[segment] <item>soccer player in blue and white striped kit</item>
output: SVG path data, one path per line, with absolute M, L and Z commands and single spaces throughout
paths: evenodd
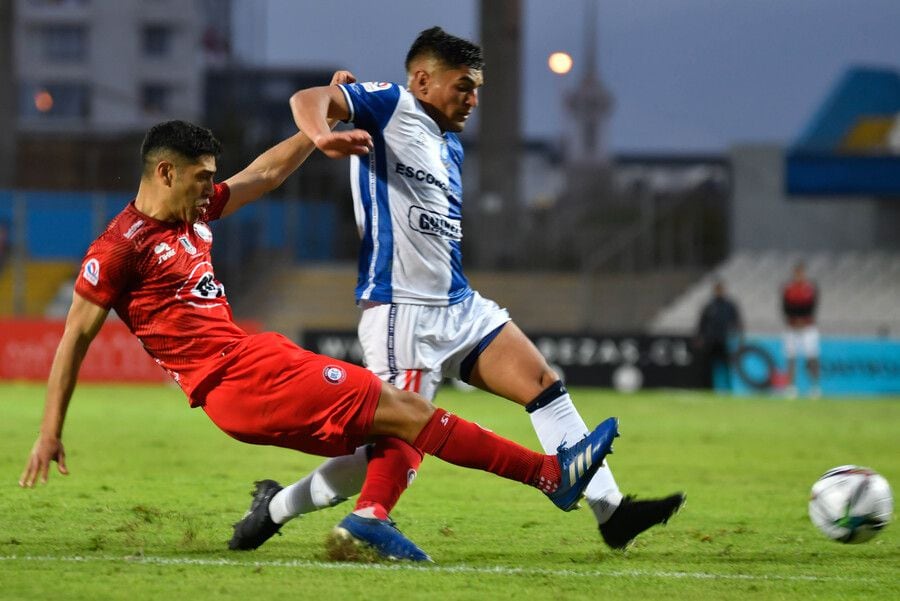
M 361 243 L 356 299 L 363 311 L 358 327 L 367 367 L 384 380 L 432 399 L 444 377 L 455 377 L 526 407 L 543 448 L 550 454 L 589 433 L 562 382 L 524 333 L 512 322 L 506 310 L 471 289 L 462 270 L 461 235 L 463 149 L 456 133 L 461 131 L 478 103 L 478 88 L 483 84 L 481 47 L 434 27 L 420 33 L 406 56 L 407 88 L 391 83 L 361 83 L 313 88 L 297 92 L 290 101 L 296 123 L 326 155 L 335 158 L 347 156 L 326 119 L 342 119 L 371 134 L 375 147 L 367 156 L 351 158 L 351 184 Z M 584 492 L 607 545 L 623 549 L 643 530 L 667 521 L 685 501 L 681 492 L 662 499 L 639 500 L 622 495 L 607 464 L 602 466 Z M 328 460 L 308 476 L 274 495 L 268 509 L 278 525 L 300 514 L 335 504 L 359 492 L 366 470 L 366 448 L 359 449 L 355 455 Z

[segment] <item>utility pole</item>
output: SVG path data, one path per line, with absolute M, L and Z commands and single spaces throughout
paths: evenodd
M 494 268 L 509 266 L 515 262 L 518 252 L 520 213 L 522 209 L 519 188 L 520 119 L 521 105 L 521 59 L 522 15 L 521 0 L 481 0 L 480 5 L 480 37 L 485 59 L 485 88 L 479 91 L 479 197 L 477 201 L 477 217 L 466 219 L 467 229 L 476 224 L 477 258 L 481 267 Z
M 15 181 L 16 144 L 17 135 L 16 128 L 16 94 L 18 89 L 14 67 L 14 49 L 13 34 L 14 8 L 15 2 L 11 0 L 0 0 L 0 189 L 13 188 Z

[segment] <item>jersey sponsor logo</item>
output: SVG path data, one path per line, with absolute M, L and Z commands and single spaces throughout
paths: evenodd
M 346 378 L 346 371 L 341 367 L 334 365 L 328 365 L 323 370 L 323 376 L 327 383 L 336 385 L 342 383 Z
M 219 298 L 224 295 L 224 288 L 222 284 L 216 281 L 213 273 L 209 272 L 202 275 L 198 281 L 193 287 L 191 291 L 193 295 L 204 299 L 215 298 Z
M 197 307 L 207 308 L 226 304 L 224 286 L 216 280 L 211 262 L 200 262 L 192 271 L 187 280 L 176 293 L 176 298 Z
M 158 256 L 158 260 L 157 264 L 160 264 L 169 259 L 175 255 L 175 250 L 170 247 L 167 243 L 161 242 L 154 247 L 154 253 Z
M 435 212 L 426 210 L 416 206 L 412 206 L 409 211 L 409 221 L 410 227 L 414 230 L 427 235 L 437 236 L 444 239 L 459 241 L 462 237 L 461 224 L 460 220 L 450 218 Z
M 208 225 L 202 222 L 196 222 L 192 225 L 195 232 L 204 242 L 211 243 L 213 238 L 212 232 Z
M 130 226 L 123 236 L 127 239 L 131 239 L 136 233 L 144 224 L 144 220 L 138 220 Z
M 85 263 L 83 270 L 83 278 L 95 287 L 99 283 L 100 264 L 98 259 L 92 258 Z
M 198 252 L 196 248 L 190 241 L 186 236 L 181 236 L 178 240 L 183 247 L 190 255 L 194 255 Z
M 390 88 L 392 84 L 388 82 L 366 82 L 362 84 L 363 89 L 369 92 L 377 92 L 386 90 Z
M 395 172 L 408 178 L 423 182 L 427 184 L 436 186 L 448 194 L 450 190 L 449 185 L 432 174 L 422 169 L 417 169 L 414 167 L 397 162 L 395 166 Z

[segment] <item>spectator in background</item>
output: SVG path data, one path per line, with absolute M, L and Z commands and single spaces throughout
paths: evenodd
M 791 398 L 796 398 L 798 393 L 796 382 L 796 355 L 803 355 L 810 380 L 810 396 L 817 398 L 821 393 L 819 381 L 819 333 L 815 323 L 815 314 L 818 298 L 818 290 L 814 282 L 807 278 L 804 263 L 799 261 L 794 267 L 792 279 L 782 289 L 782 307 L 787 327 L 784 337 L 784 351 L 787 361 L 787 383 L 786 393 Z
M 725 367 L 725 388 L 731 389 L 731 374 L 729 368 L 732 358 L 733 340 L 735 336 L 743 337 L 743 325 L 737 304 L 727 296 L 724 281 L 716 280 L 713 286 L 713 296 L 701 311 L 695 339 L 695 346 L 701 359 L 707 379 L 707 386 L 711 389 L 715 387 L 715 373 L 721 366 Z

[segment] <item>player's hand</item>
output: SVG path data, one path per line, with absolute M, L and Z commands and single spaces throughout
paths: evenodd
M 42 483 L 47 483 L 50 464 L 53 460 L 57 462 L 59 474 L 68 475 L 68 470 L 65 461 L 65 452 L 64 447 L 60 439 L 40 436 L 34 444 L 28 461 L 19 481 L 20 487 L 32 488 L 39 477 Z
M 330 158 L 343 158 L 353 155 L 364 155 L 371 151 L 373 147 L 373 142 L 370 134 L 364 130 L 356 129 L 346 131 L 342 131 L 330 132 L 319 136 L 314 140 L 315 146 Z
M 355 77 L 351 72 L 344 70 L 340 70 L 335 72 L 331 80 L 330 85 L 351 84 L 357 81 Z

